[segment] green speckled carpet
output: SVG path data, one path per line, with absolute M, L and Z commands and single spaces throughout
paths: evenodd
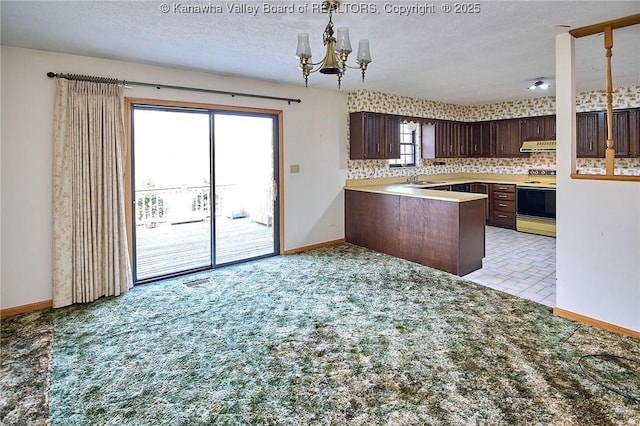
M 295 255 L 272 258 L 136 288 L 121 297 L 103 300 L 93 304 L 8 318 L 2 325 L 2 367 L 0 417 L 5 424 L 51 423 L 65 425 L 221 425 L 234 424 L 323 425 L 577 425 L 640 424 L 640 403 L 609 390 L 585 375 L 578 362 L 583 355 L 603 352 L 640 360 L 640 341 L 555 317 L 547 307 L 485 288 L 451 275 L 351 245 L 345 244 Z M 614 358 L 588 358 L 581 360 L 586 372 L 602 383 L 637 398 L 640 387 L 638 364 Z M 183 281 L 209 276 L 211 282 L 189 287 Z

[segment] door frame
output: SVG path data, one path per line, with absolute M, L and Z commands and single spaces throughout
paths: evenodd
M 274 109 L 243 107 L 226 105 L 142 98 L 125 97 L 125 126 L 127 142 L 127 148 L 124 175 L 125 183 L 125 208 L 127 239 L 129 250 L 129 258 L 132 271 L 134 266 L 133 251 L 134 242 L 132 184 L 133 168 L 132 154 L 133 150 L 132 131 L 132 119 L 133 105 L 144 105 L 164 107 L 172 107 L 190 109 L 204 109 L 214 111 L 237 112 L 247 114 L 261 114 L 275 116 L 278 121 L 277 134 L 278 142 L 273 147 L 278 151 L 273 153 L 277 162 L 274 166 L 274 175 L 277 185 L 278 234 L 274 235 L 275 255 L 282 255 L 284 244 L 284 175 L 283 152 L 283 111 Z

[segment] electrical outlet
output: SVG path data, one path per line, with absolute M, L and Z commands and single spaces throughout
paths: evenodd
M 290 165 L 290 173 L 300 173 L 300 165 L 294 164 L 296 165 Z

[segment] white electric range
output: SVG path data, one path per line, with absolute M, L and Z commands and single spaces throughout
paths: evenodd
M 555 237 L 556 233 L 556 170 L 533 169 L 529 171 L 528 180 L 517 184 L 516 205 L 516 227 L 518 231 Z

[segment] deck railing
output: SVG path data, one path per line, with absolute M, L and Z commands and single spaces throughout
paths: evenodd
M 180 187 L 156 188 L 135 191 L 136 221 L 137 225 L 145 225 L 166 222 L 170 222 L 174 223 L 190 221 L 203 220 L 210 216 L 211 212 L 210 203 L 210 190 L 208 185 L 202 186 L 185 186 Z
M 209 185 L 197 186 L 189 186 L 185 185 L 180 187 L 154 188 L 135 191 L 136 224 L 150 226 L 165 222 L 172 224 L 205 220 L 211 217 L 211 197 Z M 223 214 L 231 218 L 244 217 L 251 215 L 256 217 L 256 221 L 262 222 L 269 225 L 273 214 L 272 207 L 272 191 L 271 187 L 256 192 L 255 188 L 248 192 L 240 184 L 215 185 L 214 206 L 216 214 Z M 265 221 L 265 217 L 270 218 Z

